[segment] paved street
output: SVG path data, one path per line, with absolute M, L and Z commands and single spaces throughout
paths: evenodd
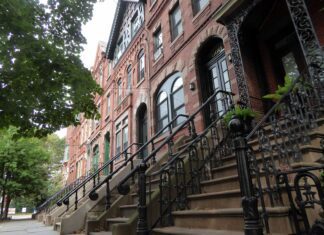
M 4 222 L 0 222 L 0 234 L 3 235 L 54 235 L 58 235 L 59 233 L 55 231 L 53 231 L 53 227 L 51 226 L 46 226 L 43 224 L 34 220 L 11 220 L 13 221 Z

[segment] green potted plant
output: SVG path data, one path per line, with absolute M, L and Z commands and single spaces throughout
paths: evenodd
M 235 108 L 229 111 L 224 115 L 223 119 L 227 127 L 230 121 L 233 117 L 234 116 L 238 118 L 243 121 L 244 127 L 244 134 L 248 134 L 251 131 L 252 127 L 252 123 L 253 119 L 257 116 L 257 113 L 250 108 L 246 107 L 247 108 L 242 108 L 239 106 L 235 106 Z
M 284 86 L 278 85 L 277 91 L 276 89 L 275 93 L 265 95 L 265 96 L 262 97 L 265 99 L 270 99 L 276 102 L 281 99 L 283 95 L 287 94 L 292 88 L 294 84 L 294 79 L 286 75 L 284 79 Z

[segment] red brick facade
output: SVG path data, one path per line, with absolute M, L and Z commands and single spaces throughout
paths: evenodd
M 209 0 L 207 4 L 194 15 L 192 1 L 186 0 L 160 0 L 148 1 L 144 6 L 144 21 L 134 37 L 129 42 L 118 61 L 112 58 L 108 59 L 104 57 L 105 47 L 100 42 L 92 71 L 93 77 L 103 87 L 103 95 L 96 97 L 95 102 L 100 105 L 101 120 L 93 126 L 94 121 L 86 120 L 81 116 L 81 125 L 76 127 L 68 127 L 67 143 L 70 147 L 69 172 L 69 182 L 81 174 L 85 174 L 91 168 L 94 146 L 99 145 L 99 164 L 105 162 L 105 136 L 108 132 L 110 137 L 109 159 L 116 154 L 116 127 L 128 117 L 128 144 L 139 142 L 139 128 L 138 120 L 139 108 L 145 105 L 147 109 L 148 131 L 148 139 L 157 132 L 157 110 L 156 102 L 159 88 L 173 73 L 180 72 L 183 83 L 185 113 L 191 114 L 198 109 L 204 100 L 203 95 L 207 92 L 203 89 L 206 77 L 201 75 L 201 69 L 198 60 L 205 56 L 201 51 L 206 46 L 206 42 L 216 39 L 221 40 L 224 50 L 232 92 L 235 94 L 234 101 L 239 99 L 237 83 L 234 68 L 231 59 L 231 47 L 226 27 L 214 19 L 228 1 L 222 0 Z M 270 54 L 261 53 L 260 57 L 264 72 L 267 76 L 263 82 L 255 67 L 255 59 L 250 56 L 249 51 L 243 48 L 242 57 L 244 63 L 245 75 L 247 83 L 252 107 L 261 112 L 267 109 L 263 105 L 262 98 L 263 92 L 260 85 L 264 82 L 268 83 L 268 92 L 275 90 L 278 82 L 274 77 Z M 117 38 L 109 41 L 108 48 L 113 54 L 116 49 L 109 49 L 116 48 L 117 40 L 129 25 L 137 8 L 129 4 L 143 4 L 141 3 L 122 3 L 126 8 L 120 28 L 113 28 L 118 24 L 116 18 L 111 34 Z M 319 1 L 312 1 L 309 9 L 321 46 L 324 42 L 323 27 L 323 12 L 318 11 L 319 7 Z M 171 37 L 171 28 L 170 15 L 176 4 L 180 4 L 182 31 L 173 41 Z M 163 46 L 162 53 L 158 58 L 154 60 L 154 33 L 161 28 Z M 138 82 L 139 70 L 139 54 L 143 50 L 145 59 L 144 80 Z M 196 128 L 198 132 L 204 129 L 204 116 L 196 122 Z M 122 100 L 118 102 L 118 81 L 121 81 Z M 130 67 L 132 82 L 129 90 L 128 77 Z M 107 98 L 109 94 L 110 100 L 110 113 L 107 112 Z M 258 49 L 262 51 L 267 45 L 259 42 Z M 82 161 L 82 170 L 77 170 L 76 163 Z M 100 66 L 103 70 L 103 77 L 100 81 Z M 123 11 L 117 8 L 118 14 Z

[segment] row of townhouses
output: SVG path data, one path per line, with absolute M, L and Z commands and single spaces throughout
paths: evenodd
M 92 71 L 93 79 L 103 88 L 103 93 L 94 97 L 101 119 L 93 120 L 85 119 L 82 113 L 77 117 L 81 125 L 69 127 L 67 137 L 68 171 L 67 186 L 46 202 L 42 208 L 50 208 L 38 218 L 64 234 L 83 232 L 89 234 L 143 234 L 244 234 L 324 234 L 323 223 L 324 193 L 323 189 L 324 151 L 323 107 L 324 101 L 323 76 L 324 14 L 321 0 L 118 0 L 115 14 L 108 42 L 99 42 Z

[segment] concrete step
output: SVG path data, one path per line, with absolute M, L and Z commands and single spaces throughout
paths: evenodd
M 105 231 L 101 232 L 90 232 L 89 235 L 112 235 L 112 232 L 108 231 Z
M 119 207 L 120 209 L 121 218 L 122 217 L 128 217 L 128 218 L 132 216 L 134 212 L 135 213 L 137 210 L 137 204 L 132 204 L 130 205 L 123 205 Z
M 212 171 L 213 178 L 216 178 L 229 176 L 237 174 L 237 166 L 236 162 L 233 163 L 225 164 L 221 166 L 213 168 Z
M 167 234 L 184 235 L 244 235 L 244 232 L 234 231 L 217 230 L 201 229 L 194 229 L 178 227 L 165 227 L 163 228 L 157 228 L 153 230 L 153 235 Z
M 203 229 L 228 230 L 243 231 L 244 227 L 243 212 L 242 208 L 228 208 L 224 209 L 197 210 L 190 210 L 176 211 L 172 213 L 174 218 L 174 223 L 176 227 Z M 289 207 L 275 207 L 273 208 L 267 208 L 267 212 L 269 217 L 269 222 L 270 228 L 272 233 L 277 233 L 290 234 L 294 232 L 291 229 L 291 225 L 289 217 Z
M 112 226 L 115 224 L 126 223 L 129 219 L 130 218 L 122 217 L 117 217 L 113 218 L 109 218 L 106 220 L 108 225 L 109 231 L 112 231 Z
M 53 229 L 55 231 L 60 231 L 61 226 L 61 222 L 58 222 L 54 224 Z
M 139 194 L 137 193 L 133 193 L 131 194 L 130 194 L 132 198 L 132 203 L 134 204 L 138 204 L 139 196 Z M 151 192 L 147 191 L 146 192 L 147 196 L 146 197 L 147 202 L 149 201 L 149 197 L 150 197 L 149 193 Z M 151 193 L 151 195 L 156 191 L 152 190 Z
M 230 175 L 232 176 L 221 177 L 214 179 L 209 180 L 201 182 L 202 192 L 207 193 L 215 192 L 219 192 L 227 190 L 234 190 L 239 189 L 239 186 L 238 175 Z
M 194 209 L 210 209 L 215 208 L 219 209 L 224 208 L 237 208 L 241 207 L 241 196 L 239 188 L 234 190 L 230 190 L 219 192 L 205 193 L 201 194 L 189 195 L 188 198 L 189 204 L 189 208 Z

